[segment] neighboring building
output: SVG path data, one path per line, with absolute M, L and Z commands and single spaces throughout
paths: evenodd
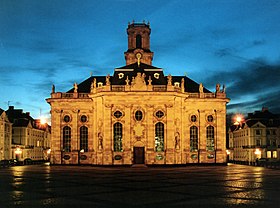
M 128 25 L 127 31 L 128 37 L 128 49 L 125 53 L 126 65 L 115 69 L 112 76 L 91 76 L 80 84 L 74 84 L 74 88 L 65 93 L 55 91 L 55 87 L 53 86 L 51 97 L 46 100 L 51 106 L 52 128 L 51 151 L 51 164 L 90 164 L 99 165 L 166 164 L 209 163 L 226 163 L 226 104 L 230 101 L 226 97 L 225 88 L 221 89 L 218 83 L 214 94 L 186 76 L 165 76 L 162 69 L 152 66 L 153 54 L 150 50 L 150 34 L 151 30 L 149 24 L 141 23 L 133 23 Z
M 47 160 L 50 147 L 50 140 L 51 136 L 50 127 L 48 124 L 41 124 L 39 120 L 35 120 L 31 117 L 29 113 L 23 113 L 23 109 L 15 109 L 11 105 L 6 112 L 11 123 L 13 123 L 12 128 L 11 156 L 11 159 L 16 159 L 23 162 L 26 160 L 38 161 Z
M 4 110 L 0 108 L 0 161 L 3 160 L 9 160 L 11 157 L 10 153 L 12 136 L 12 124 L 9 120 Z
M 230 160 L 234 161 L 248 164 L 255 163 L 258 159 L 265 158 L 268 160 L 280 160 L 280 116 L 269 112 L 267 108 L 263 108 L 262 111 L 257 111 L 254 113 L 249 113 L 247 118 L 244 121 L 238 122 L 231 126 L 229 133 L 229 146 L 231 150 Z

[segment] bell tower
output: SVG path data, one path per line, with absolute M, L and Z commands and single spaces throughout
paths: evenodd
M 125 53 L 126 65 L 129 65 L 139 61 L 142 63 L 149 64 L 147 65 L 152 65 L 153 56 L 153 52 L 150 51 L 150 35 L 151 31 L 149 22 L 147 25 L 145 22 L 141 23 L 137 23 L 133 22 L 128 24 L 127 32 L 128 36 L 128 49 Z

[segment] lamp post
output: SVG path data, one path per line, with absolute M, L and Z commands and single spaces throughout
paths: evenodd
M 261 151 L 257 148 L 254 153 L 256 156 L 256 162 L 257 164 L 255 165 L 259 165 L 259 161 L 258 163 L 259 159 L 260 157 L 261 159 Z
M 20 156 L 22 153 L 22 149 L 18 147 L 17 147 L 14 152 L 15 152 L 17 162 L 18 161 L 19 161 Z

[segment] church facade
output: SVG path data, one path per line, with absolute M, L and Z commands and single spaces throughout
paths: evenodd
M 229 101 L 225 92 L 225 88 L 217 84 L 215 92 L 211 92 L 202 85 L 185 76 L 179 76 L 165 75 L 163 69 L 152 65 L 153 53 L 150 49 L 150 25 L 145 23 L 132 23 L 127 27 L 128 41 L 128 49 L 125 53 L 126 65 L 115 69 L 113 75 L 101 76 L 91 76 L 79 84 L 75 83 L 73 88 L 66 92 L 56 92 L 53 85 L 51 96 L 47 101 L 51 107 L 51 122 L 52 126 L 51 145 L 51 164 L 80 164 L 103 165 L 131 165 L 135 164 L 156 165 L 199 163 L 226 163 L 226 105 Z

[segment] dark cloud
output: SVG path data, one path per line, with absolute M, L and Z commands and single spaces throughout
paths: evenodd
M 214 82 L 228 85 L 227 90 L 227 96 L 232 100 L 230 101 L 235 104 L 228 103 L 228 110 L 243 109 L 244 111 L 253 109 L 257 110 L 264 106 L 274 110 L 280 112 L 280 107 L 279 103 L 280 97 L 280 64 L 272 64 L 267 61 L 263 59 L 257 59 L 246 62 L 246 64 L 241 67 L 228 71 L 221 72 L 211 76 L 207 77 L 206 86 L 212 86 L 216 84 Z M 244 100 L 238 103 L 238 100 L 243 100 Z

